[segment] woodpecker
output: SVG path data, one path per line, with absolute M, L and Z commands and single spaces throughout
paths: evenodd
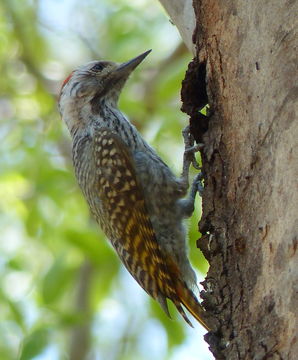
M 118 98 L 125 83 L 131 73 L 152 50 L 149 50 L 127 62 L 120 64 L 109 61 L 92 61 L 74 70 L 63 83 L 59 99 L 59 111 L 71 134 L 73 162 L 77 180 L 94 218 L 99 224 L 127 269 L 143 289 L 159 303 L 169 317 L 167 299 L 170 299 L 188 324 L 192 325 L 185 312 L 183 306 L 209 331 L 207 313 L 200 304 L 194 292 L 197 287 L 196 276 L 188 258 L 186 242 L 186 232 L 183 220 L 193 213 L 195 196 L 198 189 L 199 177 L 193 182 L 188 198 L 186 197 L 189 186 L 189 167 L 194 161 L 194 153 L 200 147 L 194 146 L 188 127 L 183 132 L 185 147 L 182 176 L 177 178 L 170 169 L 147 143 L 136 129 L 117 107 Z

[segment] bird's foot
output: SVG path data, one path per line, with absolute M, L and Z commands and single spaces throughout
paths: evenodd
M 204 179 L 202 171 L 195 176 L 195 177 L 193 181 L 192 188 L 193 186 L 194 191 L 198 192 L 201 197 L 202 197 L 204 189 L 203 180 Z
M 200 170 L 202 170 L 201 169 L 195 157 L 195 153 L 203 149 L 204 145 L 205 144 L 199 143 L 195 145 L 194 144 L 194 139 L 190 132 L 190 128 L 188 124 L 183 130 L 182 133 L 184 141 L 185 148 L 184 153 L 184 165 L 183 167 L 184 171 L 189 168 L 190 164 L 192 164 L 195 169 Z

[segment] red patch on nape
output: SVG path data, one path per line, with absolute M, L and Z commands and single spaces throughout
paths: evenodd
M 64 87 L 68 82 L 71 78 L 73 73 L 72 71 L 69 76 L 64 80 L 60 89 L 60 92 L 58 98 L 60 102 L 60 100 L 61 94 Z
M 72 76 L 73 72 L 71 72 L 69 76 L 63 81 L 61 89 L 66 85 Z

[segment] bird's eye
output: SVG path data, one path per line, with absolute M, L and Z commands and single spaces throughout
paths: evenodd
M 105 66 L 105 65 L 101 63 L 97 63 L 91 68 L 91 72 L 92 71 L 98 72 L 103 70 Z

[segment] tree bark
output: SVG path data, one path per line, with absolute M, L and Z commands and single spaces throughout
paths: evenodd
M 195 45 L 192 40 L 192 35 L 194 31 L 196 23 L 195 15 L 192 0 L 160 0 L 160 2 L 168 13 L 173 23 L 177 27 L 183 41 L 191 53 L 195 54 Z
M 297 1 L 276 0 L 257 2 L 234 0 L 219 1 L 213 0 L 193 0 L 197 22 L 194 38 L 197 50 L 196 57 L 189 66 L 182 88 L 183 110 L 190 115 L 191 128 L 196 139 L 206 145 L 202 155 L 205 188 L 203 198 L 203 214 L 200 224 L 201 238 L 198 243 L 211 265 L 205 282 L 204 305 L 218 320 L 217 332 L 207 334 L 206 338 L 216 359 L 288 359 L 293 360 L 298 358 L 298 291 L 297 226 L 298 194 L 297 190 L 298 168 L 298 153 L 297 148 L 298 128 L 296 118 L 298 88 L 297 83 Z M 210 107 L 209 116 L 205 117 L 197 111 L 208 101 Z

